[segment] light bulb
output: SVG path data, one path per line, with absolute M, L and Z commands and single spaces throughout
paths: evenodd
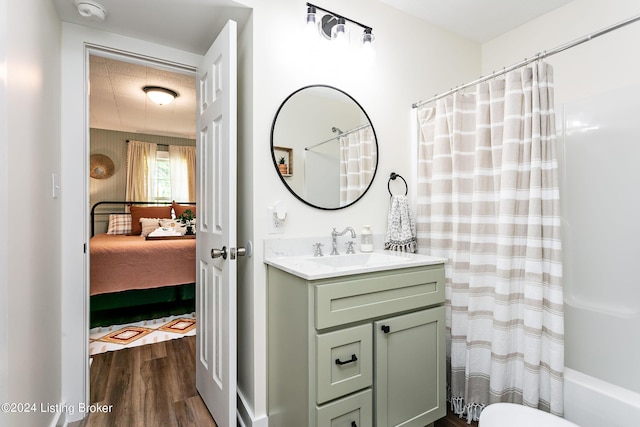
M 347 36 L 347 31 L 345 21 L 346 23 L 345 19 L 340 17 L 338 20 L 337 24 L 332 28 L 332 36 L 331 34 L 332 39 L 338 41 L 342 40 L 346 40 Z
M 374 61 L 376 56 L 376 52 L 374 46 L 375 37 L 372 33 L 372 29 L 366 28 L 362 36 L 362 44 L 363 42 L 362 50 L 363 62 L 367 65 L 371 65 Z
M 316 11 L 315 7 L 309 6 L 307 12 L 307 16 L 306 20 L 307 26 L 310 26 L 315 28 L 316 24 Z
M 305 30 L 305 38 L 309 41 L 313 41 L 317 35 L 318 28 L 316 22 L 316 11 L 315 7 L 308 7 Z
M 345 18 L 338 18 L 338 22 L 332 29 L 332 40 L 339 55 L 346 55 L 348 50 L 349 38 L 349 34 L 348 29 L 345 24 Z

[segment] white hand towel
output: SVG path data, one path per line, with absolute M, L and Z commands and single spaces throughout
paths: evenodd
M 415 225 L 411 215 L 407 196 L 403 195 L 396 195 L 391 197 L 390 206 L 388 216 L 388 224 L 385 245 L 385 249 L 414 253 L 417 247 Z

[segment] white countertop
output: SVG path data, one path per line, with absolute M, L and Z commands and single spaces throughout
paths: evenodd
M 396 269 L 439 264 L 445 263 L 447 259 L 417 254 L 385 250 L 377 250 L 370 253 L 364 253 L 333 255 L 325 255 L 321 257 L 314 257 L 310 255 L 305 255 L 266 257 L 264 261 L 267 264 L 307 280 L 313 280 Z

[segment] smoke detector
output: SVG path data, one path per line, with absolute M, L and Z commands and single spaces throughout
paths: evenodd
M 79 14 L 83 17 L 91 21 L 98 22 L 102 22 L 106 18 L 107 12 L 105 8 L 97 2 L 90 0 L 74 0 L 74 3 L 77 9 Z

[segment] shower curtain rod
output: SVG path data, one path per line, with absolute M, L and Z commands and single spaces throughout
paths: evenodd
M 309 147 L 305 147 L 305 151 L 310 150 L 316 147 L 332 141 L 333 140 L 357 131 L 365 128 L 371 125 L 369 124 L 364 124 L 350 130 L 342 133 L 336 136 L 322 142 L 321 142 Z
M 489 75 L 481 77 L 471 82 L 467 83 L 435 96 L 429 99 L 420 101 L 413 104 L 411 108 L 417 108 L 423 105 L 450 95 L 459 91 L 505 74 L 509 72 L 525 66 L 531 63 L 545 58 L 561 52 L 613 31 L 640 20 L 640 14 L 636 16 L 582 37 L 570 42 L 557 47 L 548 51 L 540 52 L 533 56 L 513 65 L 506 67 L 499 71 L 495 71 Z

